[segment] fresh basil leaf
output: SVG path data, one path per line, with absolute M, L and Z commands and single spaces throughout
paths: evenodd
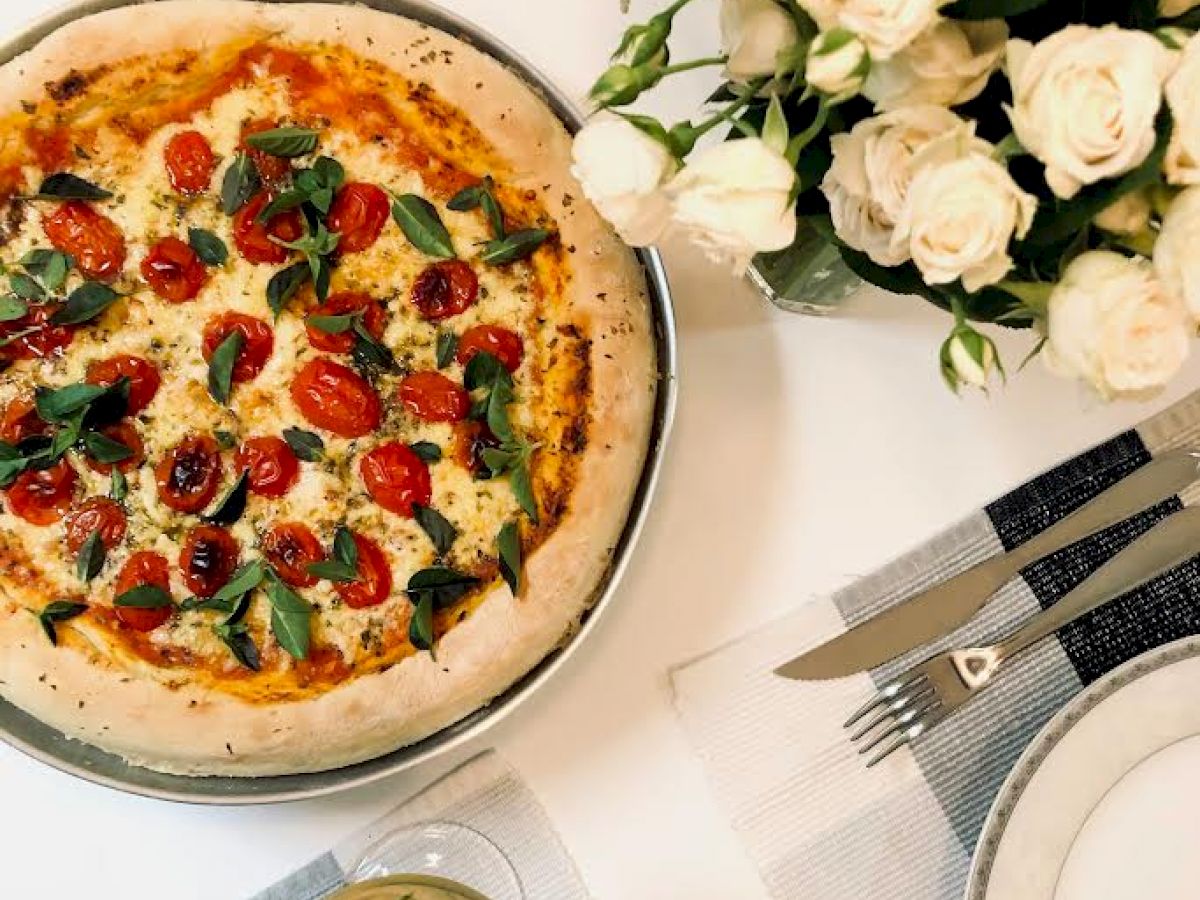
M 107 386 L 77 383 L 54 390 L 40 388 L 35 391 L 35 407 L 40 418 L 49 423 L 61 423 L 74 414 L 86 409 L 94 401 L 108 391 Z
M 240 519 L 244 512 L 247 504 L 249 484 L 249 470 L 243 470 L 236 481 L 211 513 L 201 517 L 206 522 L 217 525 L 228 526 L 234 524 Z
M 51 442 L 45 466 L 36 466 L 40 468 L 47 468 L 55 463 L 62 455 L 79 441 L 82 431 L 82 425 L 85 411 L 81 410 L 68 419 L 55 433 Z
M 210 395 L 221 405 L 228 405 L 232 386 L 233 370 L 244 343 L 244 337 L 240 331 L 235 330 L 228 335 L 213 353 L 209 361 L 208 388 Z
M 433 566 L 418 571 L 411 576 L 407 585 L 406 592 L 412 603 L 418 603 L 423 595 L 431 596 L 435 608 L 442 609 L 450 606 L 478 584 L 478 579 L 445 566 Z
M 447 368 L 454 359 L 458 343 L 458 336 L 452 331 L 442 331 L 437 334 L 436 353 L 436 365 L 439 370 Z
M 434 509 L 414 502 L 412 506 L 413 517 L 432 542 L 438 556 L 445 556 L 449 551 L 458 535 L 458 531 L 441 513 Z
M 442 458 L 442 450 L 437 444 L 427 441 L 419 441 L 409 445 L 410 449 L 422 460 L 427 463 L 439 462 Z
M 296 189 L 292 189 L 283 192 L 266 205 L 260 211 L 256 217 L 256 222 L 265 223 L 280 213 L 299 207 L 309 199 L 309 193 Z
M 143 584 L 121 594 L 114 599 L 114 605 L 120 607 L 144 608 L 148 609 L 161 608 L 173 606 L 173 602 L 169 593 L 157 585 L 151 584 Z
M 234 624 L 221 623 L 213 626 L 214 633 L 228 648 L 239 663 L 252 671 L 259 671 L 261 667 L 261 657 L 257 646 L 250 635 L 245 624 L 239 622 Z
M 300 460 L 308 462 L 317 462 L 322 458 L 324 450 L 324 443 L 320 436 L 314 433 L 297 428 L 291 427 L 283 430 L 283 437 L 293 452 Z
M 41 284 L 29 275 L 18 272 L 9 272 L 9 287 L 13 294 L 22 299 L 36 302 L 46 299 L 47 293 Z
M 521 548 L 519 528 L 515 522 L 507 522 L 501 528 L 497 537 L 497 546 L 500 570 L 502 576 L 516 598 L 520 593 L 522 566 Z
M 248 154 L 238 153 L 227 169 L 223 178 L 221 190 L 222 211 L 227 215 L 233 215 L 259 190 L 262 184 L 261 177 L 253 160 Z
M 335 191 L 342 186 L 345 180 L 345 171 L 343 166 L 335 159 L 326 156 L 322 156 L 315 159 L 310 170 L 315 179 L 317 188 L 324 188 Z
M 106 464 L 117 463 L 129 459 L 134 455 L 132 450 L 126 445 L 99 432 L 89 431 L 82 435 L 83 447 L 88 456 L 98 462 Z
M 479 351 L 470 358 L 464 370 L 464 385 L 469 392 L 481 388 L 490 388 L 498 382 L 510 377 L 503 365 L 497 357 L 486 351 Z
M 212 595 L 214 599 L 234 600 L 256 589 L 264 579 L 266 572 L 265 563 L 261 560 L 254 560 L 241 566 L 234 572 L 229 581 Z
M 419 250 L 434 258 L 451 259 L 456 257 L 451 238 L 433 205 L 423 198 L 414 194 L 406 194 L 393 197 L 392 212 L 394 219 L 410 242 Z
M 284 247 L 302 252 L 309 256 L 325 256 L 334 252 L 340 239 L 340 235 L 335 232 L 330 232 L 323 223 L 318 223 L 316 231 L 310 231 L 301 237 L 293 241 L 286 241 L 276 238 L 272 238 L 273 242 Z
M 314 286 L 314 293 L 318 300 L 323 302 L 328 298 L 330 291 L 332 269 L 328 257 L 321 256 L 315 258 L 315 262 L 310 258 L 310 267 L 315 267 Z
M 59 325 L 73 325 L 85 323 L 97 317 L 122 296 L 106 284 L 89 281 L 72 291 L 65 303 L 50 318 L 51 323 Z
M 223 601 L 231 605 L 228 616 L 223 623 L 226 626 L 235 626 L 243 620 L 249 611 L 252 596 L 251 592 L 245 592 L 231 600 Z
M 501 239 L 495 239 L 486 243 L 480 256 L 481 260 L 488 265 L 495 266 L 505 265 L 528 257 L 549 238 L 551 232 L 545 229 L 535 228 L 514 232 Z
M 37 614 L 39 622 L 51 644 L 57 646 L 57 633 L 54 624 L 64 622 L 76 617 L 86 611 L 88 607 L 85 603 L 57 600 L 48 604 L 41 612 Z
M 358 573 L 356 568 L 335 560 L 329 560 L 310 564 L 305 568 L 309 574 L 317 578 L 339 583 L 352 582 L 358 580 Z
M 29 467 L 29 460 L 23 457 L 20 458 L 0 460 L 0 489 L 10 487 L 17 477 Z
M 417 602 L 409 623 L 409 641 L 417 650 L 432 651 L 434 639 L 433 628 L 433 599 L 431 595 L 425 594 Z
M 78 552 L 76 560 L 76 572 L 80 580 L 87 583 L 97 576 L 103 567 L 106 556 L 106 551 L 100 530 L 96 529 L 92 531 Z
M 268 304 L 277 319 L 287 303 L 311 276 L 311 271 L 307 262 L 298 262 L 276 273 L 272 277 L 268 283 L 266 291 Z
M 39 280 L 49 293 L 54 293 L 61 288 L 73 263 L 72 257 L 60 251 L 41 248 L 36 248 L 27 252 L 19 262 L 29 275 Z
M 317 146 L 319 133 L 312 129 L 296 127 L 281 127 L 253 133 L 245 137 L 245 144 L 275 157 L 292 158 L 311 153 Z
M 510 471 L 519 459 L 518 451 L 501 448 L 485 447 L 481 452 L 481 457 L 493 478 Z
M 509 475 L 510 486 L 520 506 L 534 524 L 539 523 L 539 513 L 532 486 L 531 478 L 527 462 L 523 459 L 514 466 Z
M 357 570 L 358 560 L 358 549 L 352 532 L 344 526 L 338 526 L 335 532 L 333 543 L 333 555 L 336 560 L 353 569 Z
M 510 380 L 506 378 L 498 378 L 494 384 L 489 395 L 486 419 L 488 427 L 504 446 L 515 443 L 515 438 L 509 418 L 507 408 L 509 404 L 513 402 L 514 396 Z
M 2 295 L 0 298 L 0 322 L 9 322 L 18 320 L 24 317 L 28 312 L 28 304 L 16 295 Z
M 360 317 L 355 313 L 348 314 L 308 316 L 304 322 L 320 331 L 331 334 L 340 334 L 350 330 L 354 327 L 356 320 Z
M 22 454 L 20 450 L 15 446 L 4 441 L 0 441 L 0 461 L 9 461 L 21 458 Z
M 370 370 L 378 370 L 386 372 L 394 372 L 398 370 L 394 356 L 390 350 L 374 338 L 365 326 L 360 317 L 356 316 L 352 325 L 356 340 L 351 352 L 354 359 L 360 367 Z
M 194 597 L 187 598 L 179 604 L 179 609 L 184 612 L 198 610 L 207 610 L 230 614 L 235 613 L 243 599 L 249 599 L 246 594 L 233 599 L 202 598 Z
M 211 231 L 205 229 L 192 227 L 188 232 L 188 243 L 203 263 L 209 266 L 216 267 L 222 266 L 227 260 L 229 255 L 227 246 L 221 238 Z
M 228 431 L 224 430 L 214 430 L 214 437 L 221 450 L 230 450 L 237 446 L 237 439 L 235 435 Z
M 44 178 L 33 199 L 54 200 L 102 200 L 112 198 L 112 193 L 78 176 L 68 173 L 56 173 Z
M 128 484 L 125 476 L 119 469 L 114 468 L 111 475 L 111 485 L 109 495 L 111 499 L 119 503 L 124 501 L 128 494 Z
M 305 659 L 308 655 L 310 643 L 310 620 L 313 610 L 310 605 L 277 577 L 269 577 L 266 592 L 272 606 L 271 629 L 281 647 L 295 659 Z
M 94 430 L 117 422 L 127 414 L 132 380 L 127 376 L 122 376 L 109 386 L 87 406 L 81 423 L 84 427 Z
M 494 238 L 501 239 L 506 236 L 502 209 L 494 194 L 494 182 L 489 174 L 478 184 L 465 188 L 456 194 L 447 204 L 448 208 L 457 211 L 467 211 L 482 207 L 487 218 Z

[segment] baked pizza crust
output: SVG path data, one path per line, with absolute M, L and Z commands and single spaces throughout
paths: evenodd
M 143 54 L 211 47 L 258 34 L 283 44 L 329 41 L 431 86 L 439 96 L 463 110 L 513 169 L 505 181 L 533 189 L 558 225 L 564 244 L 576 246 L 568 290 L 571 316 L 591 342 L 592 391 L 591 422 L 569 508 L 555 530 L 526 561 L 527 586 L 518 601 L 503 587 L 492 590 L 474 614 L 439 640 L 436 662 L 428 652 L 411 656 L 384 672 L 359 677 L 314 698 L 283 703 L 251 702 L 191 684 L 170 687 L 149 664 L 120 668 L 99 651 L 87 653 L 79 640 L 56 648 L 47 642 L 34 615 L 14 615 L 0 621 L 0 695 L 67 734 L 159 771 L 195 775 L 267 775 L 324 770 L 366 760 L 429 736 L 489 702 L 534 667 L 569 636 L 590 604 L 612 558 L 645 459 L 656 392 L 655 348 L 645 281 L 636 259 L 585 201 L 569 171 L 570 137 L 555 115 L 525 83 L 495 60 L 442 32 L 416 22 L 369 9 L 317 4 L 263 4 L 233 0 L 162 0 L 150 12 L 135 5 L 87 17 L 60 29 L 28 53 L 0 68 L 0 114 L 44 95 L 44 85 L 69 73 Z M 402 53 L 418 39 L 426 50 L 454 52 L 454 66 L 445 65 L 430 55 Z

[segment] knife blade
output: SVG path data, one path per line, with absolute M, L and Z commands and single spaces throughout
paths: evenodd
M 993 556 L 952 577 L 902 601 L 827 642 L 774 669 L 777 675 L 798 680 L 821 680 L 841 677 L 876 667 L 911 649 L 946 635 L 970 619 L 996 591 L 1032 562 L 1126 519 L 1173 496 L 1200 477 L 1200 451 L 1176 450 L 1161 454 L 1072 513 L 1004 555 Z

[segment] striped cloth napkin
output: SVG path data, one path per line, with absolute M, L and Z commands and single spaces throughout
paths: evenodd
M 921 648 L 875 671 L 830 682 L 792 682 L 771 674 L 774 667 L 904 598 L 987 557 L 1021 544 L 1166 449 L 1200 445 L 1200 392 L 1138 427 L 1032 480 L 903 557 L 829 599 L 808 604 L 780 620 L 672 672 L 676 704 L 684 726 L 707 767 L 713 787 L 758 868 L 770 897 L 812 900 L 960 900 L 972 854 L 990 804 L 1017 757 L 1043 724 L 1085 685 L 1134 656 L 1179 637 L 1200 633 L 1200 560 L 1194 560 L 1070 626 L 1013 662 L 998 684 L 910 747 L 868 771 L 841 729 L 842 723 L 878 686 L 935 650 L 986 643 L 1061 597 L 1106 560 L 1170 512 L 1200 499 L 1198 488 L 1033 565 L 992 600 L 978 618 L 934 647 Z
M 274 885 L 255 895 L 251 900 L 319 900 L 347 884 L 366 853 L 389 833 L 425 823 L 460 825 L 485 838 L 505 855 L 519 881 L 524 900 L 588 900 L 589 896 L 574 865 L 541 805 L 515 772 L 494 751 L 485 752 L 467 762 Z M 472 884 L 483 893 L 500 897 L 509 877 L 496 871 L 496 885 Z M 491 858 L 470 861 L 470 869 L 487 873 Z M 473 852 L 471 846 L 449 847 L 450 852 Z

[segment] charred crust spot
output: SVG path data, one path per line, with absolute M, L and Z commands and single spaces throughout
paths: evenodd
M 45 86 L 48 94 L 53 101 L 60 105 L 64 105 L 82 94 L 87 87 L 103 73 L 104 69 L 99 69 L 86 73 L 72 68 L 66 76 L 56 81 L 47 82 Z

